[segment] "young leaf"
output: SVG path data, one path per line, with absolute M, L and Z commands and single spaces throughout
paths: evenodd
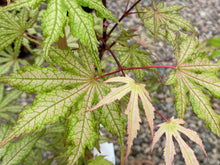
M 147 55 L 151 54 L 143 50 L 139 49 L 137 49 L 141 46 L 138 44 L 132 44 L 131 46 L 126 43 L 122 45 L 121 44 L 119 45 L 114 46 L 113 49 L 114 50 L 119 54 L 119 60 L 122 66 L 125 67 L 135 67 L 148 66 L 152 65 L 152 61 L 147 57 Z M 141 80 L 144 78 L 145 74 L 144 70 L 139 69 L 133 71 L 136 77 L 140 80 Z
M 40 137 L 42 133 L 36 133 L 33 135 L 27 135 L 22 139 L 15 142 L 11 142 L 8 147 L 4 157 L 1 164 L 4 165 L 9 165 L 18 164 L 28 155 L 32 148 Z
M 128 156 L 129 155 L 134 138 L 137 136 L 137 132 L 140 128 L 139 122 L 141 122 L 139 114 L 138 98 L 140 98 L 142 102 L 145 113 L 151 130 L 152 136 L 153 134 L 153 130 L 154 108 L 151 103 L 151 100 L 148 93 L 145 88 L 145 86 L 146 85 L 137 83 L 132 79 L 130 77 L 126 76 L 127 77 L 119 77 L 111 78 L 104 82 L 117 82 L 124 83 L 126 84 L 122 86 L 117 88 L 111 88 L 111 92 L 106 96 L 96 105 L 88 110 L 86 111 L 88 112 L 98 108 L 104 105 L 109 104 L 118 99 L 119 100 L 125 95 L 130 92 L 131 92 L 130 99 L 126 111 L 125 109 L 125 114 L 129 115 L 128 116 L 128 126 L 127 131 L 128 137 L 127 146 L 127 150 L 125 158 L 126 160 Z
M 175 51 L 177 62 L 176 70 L 170 74 L 167 83 L 168 85 L 175 84 L 175 90 L 176 96 L 175 100 L 176 106 L 177 111 L 180 118 L 184 118 L 185 111 L 188 103 L 187 95 L 185 94 L 189 93 L 189 100 L 195 113 L 197 114 L 199 118 L 206 120 L 206 125 L 210 128 L 212 132 L 220 136 L 220 117 L 212 108 L 210 104 L 209 99 L 203 92 L 202 88 L 206 89 L 215 97 L 220 97 L 220 81 L 218 77 L 218 72 L 220 69 L 220 63 L 214 63 L 209 60 L 206 56 L 198 54 L 193 54 L 196 53 L 197 42 L 195 41 L 193 35 L 187 39 L 182 41 L 182 43 L 179 47 L 179 49 Z
M 1 90 L 0 96 L 1 100 L 0 98 L 0 118 L 4 118 L 3 119 L 11 121 L 13 123 L 15 123 L 15 119 L 9 114 L 12 113 L 19 113 L 22 109 L 23 107 L 20 105 L 8 105 L 11 103 L 18 98 L 19 98 L 22 93 L 21 91 L 17 90 L 16 89 L 12 91 L 4 97 L 3 98 L 4 94 L 4 84 L 0 84 L 0 92 Z
M 174 44 L 175 36 L 176 36 L 174 32 L 178 32 L 181 38 L 185 37 L 184 32 L 191 32 L 195 33 L 196 32 L 193 27 L 191 23 L 186 19 L 181 18 L 178 13 L 175 13 L 179 10 L 183 8 L 183 6 L 175 5 L 167 7 L 164 8 L 164 2 L 155 3 L 157 2 L 153 0 L 153 6 L 149 7 L 150 6 L 145 7 L 143 11 L 141 10 L 140 6 L 136 8 L 139 12 L 144 12 L 143 14 L 139 14 L 143 22 L 145 27 L 150 30 L 150 32 L 154 34 L 155 39 L 156 41 L 157 35 L 160 35 L 168 39 L 171 43 L 172 44 Z M 181 27 L 182 31 L 180 29 Z
M 181 119 L 174 119 L 173 116 L 170 120 L 170 121 L 163 123 L 159 125 L 159 130 L 155 133 L 154 138 L 152 144 L 151 150 L 153 150 L 154 146 L 163 134 L 165 133 L 166 137 L 166 141 L 164 151 L 164 156 L 166 165 L 172 165 L 173 163 L 174 155 L 176 154 L 173 140 L 173 136 L 175 138 L 179 145 L 184 159 L 186 164 L 187 165 L 199 165 L 198 160 L 197 160 L 193 151 L 185 142 L 182 138 L 180 134 L 181 133 L 185 134 L 187 136 L 194 142 L 198 144 L 202 149 L 207 158 L 207 156 L 206 152 L 202 143 L 202 141 L 199 137 L 197 133 L 189 129 L 185 128 L 182 126 L 185 122 Z

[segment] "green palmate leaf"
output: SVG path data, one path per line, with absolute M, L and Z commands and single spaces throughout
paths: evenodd
M 16 15 L 13 13 L 8 12 L 4 12 L 0 14 L 0 51 L 7 47 L 8 46 L 14 41 L 19 43 L 21 44 L 15 45 L 15 52 L 17 53 L 20 48 L 21 47 L 17 45 L 21 45 L 22 39 L 21 37 L 25 30 L 33 25 L 34 22 L 36 21 L 38 12 L 35 9 L 35 13 L 36 14 L 32 15 L 32 19 L 29 20 L 30 13 L 28 9 L 24 8 L 20 11 L 20 13 Z
M 163 2 L 156 3 L 156 1 L 153 1 L 153 6 L 151 7 L 148 6 L 143 9 L 143 11 L 142 11 L 140 6 L 137 6 L 136 9 L 139 12 L 144 12 L 143 14 L 139 14 L 139 16 L 142 20 L 144 24 L 144 26 L 148 29 L 154 34 L 155 39 L 155 41 L 159 34 L 160 35 L 166 38 L 172 44 L 174 44 L 175 36 L 176 36 L 174 32 L 178 32 L 181 38 L 185 37 L 184 32 L 186 32 L 186 31 L 195 33 L 195 31 L 192 25 L 187 19 L 182 19 L 184 18 L 180 17 L 178 13 L 174 13 L 183 8 L 183 6 L 175 5 L 167 7 L 164 7 L 164 6 Z M 182 30 L 184 31 L 180 31 L 180 27 Z
M 22 139 L 15 142 L 11 142 L 8 147 L 7 150 L 7 151 L 4 156 L 1 164 L 4 165 L 10 165 L 19 164 L 29 153 L 37 141 L 40 137 L 42 133 L 36 133 L 33 135 L 28 135 L 26 136 Z
M 93 113 L 85 113 L 85 111 L 91 107 L 94 101 L 97 102 L 97 94 L 101 97 L 105 93 L 103 93 L 106 89 L 106 87 L 95 81 L 91 79 L 90 81 L 84 89 L 86 94 L 81 97 L 79 102 L 74 106 L 73 111 L 69 118 L 69 131 L 67 139 L 73 143 L 73 146 L 69 147 L 68 156 L 69 154 L 68 164 L 72 164 L 76 163 L 80 156 L 82 156 L 85 151 L 86 147 L 90 149 L 95 145 L 95 141 L 98 137 L 97 128 L 97 121 L 101 120 L 100 121 L 108 130 L 112 129 L 110 132 L 119 137 L 120 144 L 123 146 L 124 139 L 123 136 L 124 132 L 124 128 L 123 121 L 120 115 L 120 109 L 110 109 L 117 106 L 105 106 L 101 112 L 94 115 Z M 83 67 L 89 70 L 94 70 L 93 66 L 89 65 L 87 67 Z M 80 55 L 82 60 L 86 60 L 84 56 Z M 75 59 L 74 65 L 79 65 Z M 82 50 L 81 49 L 81 54 L 87 53 Z M 87 64 L 91 63 L 88 59 Z M 108 122 L 111 121 L 112 123 Z
M 8 120 L 14 123 L 15 123 L 15 119 L 9 114 L 12 113 L 17 113 L 22 112 L 20 111 L 24 108 L 20 105 L 8 105 L 11 103 L 18 98 L 19 98 L 22 93 L 21 91 L 17 90 L 13 90 L 5 96 L 4 95 L 4 84 L 0 84 L 0 92 L 1 90 L 0 97 L 0 118 L 2 118 L 6 120 Z
M 120 56 L 119 55 L 119 60 L 122 66 L 125 67 L 135 67 L 148 66 L 152 65 L 152 61 L 147 57 L 147 55 L 151 54 L 143 50 L 139 49 L 137 49 L 141 46 L 138 44 L 132 44 L 131 46 L 126 43 L 122 44 L 124 45 L 117 45 L 113 47 L 113 51 L 114 49 Z M 141 80 L 144 78 L 145 74 L 144 70 L 138 69 L 140 70 L 135 70 L 133 71 L 136 77 L 140 80 Z
M 128 145 L 127 150 L 125 158 L 126 160 L 128 156 L 129 155 L 134 138 L 136 138 L 137 134 L 137 130 L 141 129 L 140 128 L 139 122 L 141 122 L 139 114 L 138 98 L 140 97 L 140 98 L 142 102 L 143 106 L 151 131 L 151 132 L 153 136 L 153 126 L 154 112 L 154 108 L 151 103 L 151 100 L 148 93 L 145 88 L 145 85 L 136 83 L 135 81 L 127 76 L 125 77 L 119 77 L 111 78 L 104 82 L 117 82 L 124 83 L 126 84 L 122 86 L 117 88 L 111 88 L 111 92 L 107 95 L 96 105 L 86 112 L 91 111 L 100 107 L 104 105 L 109 104 L 118 99 L 119 100 L 125 95 L 130 92 L 131 92 L 130 99 L 126 111 L 125 109 L 125 114 L 129 115 L 128 116 L 128 125 L 127 132 L 128 136 L 127 147 Z
M 12 67 L 14 73 L 15 72 L 19 69 L 20 69 L 20 65 L 29 65 L 29 63 L 25 60 L 19 59 L 18 56 L 20 52 L 20 50 L 19 50 L 21 45 L 17 47 L 14 48 L 14 50 L 11 46 L 6 48 L 0 52 L 0 75 L 3 74 L 8 73 Z M 20 40 L 19 38 L 17 41 Z M 16 47 L 16 44 L 15 45 Z
M 60 117 L 64 116 L 67 111 L 75 102 L 79 96 L 85 93 L 88 88 L 88 83 L 91 79 L 91 75 L 90 77 L 83 76 L 79 73 L 78 77 L 69 72 L 62 72 L 57 69 L 53 69 L 49 67 L 45 68 L 38 67 L 36 66 L 32 73 L 30 70 L 34 69 L 31 67 L 27 67 L 20 71 L 16 74 L 12 74 L 12 76 L 2 78 L 6 83 L 6 79 L 11 82 L 10 77 L 15 80 L 14 77 L 18 76 L 24 83 L 27 79 L 27 83 L 25 86 L 19 81 L 13 84 L 22 88 L 22 90 L 26 90 L 30 92 L 38 92 L 42 89 L 42 93 L 37 96 L 33 104 L 33 106 L 27 107 L 27 109 L 21 113 L 19 118 L 18 123 L 13 129 L 12 133 L 8 136 L 2 141 L 1 145 L 3 145 L 9 141 L 14 137 L 16 137 L 26 132 L 27 133 L 32 132 L 36 130 L 40 130 L 44 127 L 46 123 L 55 123 Z M 71 81 L 72 86 L 68 83 L 71 83 L 63 81 L 63 78 Z M 74 76 L 71 78 L 68 78 L 63 75 L 68 75 L 68 74 Z M 50 79 L 51 75 L 53 77 L 54 74 L 56 78 Z M 81 85 L 78 84 L 81 78 L 82 81 Z M 34 78 L 38 84 L 34 84 L 35 81 L 32 81 Z M 65 90 L 66 86 L 70 89 Z M 27 69 L 30 71 L 28 75 Z M 51 81 L 47 84 L 47 80 Z M 88 75 L 90 71 L 87 70 Z M 74 81 L 70 80 L 70 79 L 75 79 Z M 43 90 L 43 86 L 45 89 L 47 90 Z M 34 87 L 36 89 L 30 89 Z M 47 93 L 44 92 L 51 91 Z M 52 88 L 49 86 L 52 85 Z M 87 81 L 83 80 L 87 79 Z M 68 84 L 70 85 L 64 85 Z
M 199 137 L 197 133 L 189 129 L 185 128 L 182 126 L 180 125 L 184 125 L 185 122 L 181 119 L 175 119 L 172 117 L 168 122 L 160 124 L 159 127 L 160 127 L 158 131 L 155 134 L 152 144 L 151 150 L 153 150 L 154 146 L 164 133 L 165 133 L 166 137 L 166 142 L 164 150 L 164 156 L 166 164 L 167 165 L 172 165 L 173 163 L 174 155 L 176 154 L 173 140 L 173 136 L 175 138 L 179 145 L 184 159 L 186 164 L 187 165 L 199 165 L 199 163 L 195 156 L 194 152 L 193 151 L 185 142 L 182 138 L 180 134 L 181 133 L 182 133 L 189 137 L 189 139 L 198 144 L 202 149 L 207 158 L 207 156 L 206 152 L 202 143 L 202 141 Z
M 216 36 L 218 37 L 212 38 L 210 39 L 209 42 L 211 46 L 216 47 L 220 47 L 220 36 Z
M 186 94 L 189 93 L 189 100 L 192 106 L 194 111 L 198 116 L 200 118 L 206 120 L 206 125 L 210 128 L 212 132 L 220 136 L 220 117 L 212 108 L 208 96 L 205 95 L 202 88 L 204 88 L 210 92 L 214 97 L 220 97 L 220 81 L 218 77 L 220 68 L 219 61 L 218 63 L 214 63 L 208 60 L 207 56 L 194 54 L 196 49 L 197 43 L 192 37 L 183 41 L 178 50 L 176 50 L 177 66 L 176 71 L 171 73 L 167 82 L 167 84 L 175 84 L 175 88 L 176 98 L 175 97 L 176 108 L 178 112 L 179 117 L 184 118 L 185 111 L 188 103 L 188 99 Z
M 74 164 L 77 160 L 84 152 L 86 147 L 92 148 L 95 142 L 95 139 L 98 138 L 97 119 L 92 113 L 85 113 L 85 111 L 91 107 L 93 103 L 98 101 L 97 94 L 100 91 L 105 91 L 107 87 L 99 87 L 100 84 L 94 80 L 94 67 L 91 61 L 92 61 L 85 47 L 80 46 L 78 57 L 73 56 L 70 50 L 60 50 L 56 48 L 51 48 L 50 55 L 53 62 L 54 59 L 64 59 L 59 62 L 56 60 L 56 64 L 60 64 L 61 68 L 66 68 L 66 71 L 62 71 L 50 67 L 44 68 L 36 66 L 32 67 L 27 67 L 8 77 L 5 76 L 1 78 L 1 81 L 13 83 L 13 85 L 20 87 L 22 90 L 26 90 L 29 92 L 37 92 L 38 94 L 32 106 L 27 107 L 20 115 L 16 126 L 13 128 L 11 133 L 0 142 L 1 147 L 14 138 L 19 136 L 24 133 L 30 133 L 44 128 L 47 123 L 54 123 L 58 121 L 60 117 L 65 117 L 68 111 L 71 107 L 75 107 L 69 115 L 68 117 L 69 121 L 68 137 L 67 138 L 73 146 L 69 147 L 68 153 L 69 157 L 68 160 L 69 164 Z M 123 128 L 123 121 L 118 113 L 117 115 L 116 110 L 110 114 L 115 115 L 115 119 L 111 116 L 115 123 L 122 122 L 117 128 L 111 132 L 120 131 L 117 134 L 122 142 L 122 132 L 125 130 L 116 130 Z M 85 65 L 80 64 L 80 60 L 85 62 Z M 72 69 L 70 64 L 73 60 Z M 103 111 L 103 115 L 107 115 L 105 113 Z M 75 68 L 76 65 L 79 68 Z M 24 84 L 21 83 L 22 80 Z

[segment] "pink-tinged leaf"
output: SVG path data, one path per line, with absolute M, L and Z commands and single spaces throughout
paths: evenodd
M 154 121 L 153 123 L 154 117 L 154 108 L 151 102 L 151 100 L 149 96 L 149 94 L 145 89 L 144 91 L 144 86 L 139 86 L 142 88 L 139 92 L 139 95 L 141 99 L 142 103 L 145 113 L 146 117 L 148 121 L 148 122 L 151 132 L 152 137 L 153 137 Z
M 189 137 L 192 141 L 196 142 L 202 149 L 205 155 L 207 156 L 203 145 L 201 140 L 197 134 L 197 133 L 191 130 L 187 129 L 182 126 L 181 125 L 185 123 L 184 120 L 180 119 L 175 119 L 172 117 L 169 122 L 166 122 L 159 125 L 160 129 L 156 132 L 153 140 L 151 149 L 153 149 L 153 148 L 155 144 L 164 133 L 166 134 L 166 140 L 164 152 L 164 156 L 166 164 L 167 165 L 172 165 L 174 157 L 175 153 L 176 154 L 174 145 L 172 137 L 174 137 L 177 141 L 179 145 L 183 156 L 186 163 L 186 165 L 198 165 L 198 161 L 195 156 L 194 151 L 186 144 L 182 138 L 181 139 L 180 133 L 182 133 Z
M 152 140 L 151 152 L 152 152 L 155 145 L 164 133 L 165 132 L 161 126 L 156 133 L 154 135 L 153 142 Z M 160 125 L 159 124 L 159 126 L 160 126 Z
M 96 105 L 87 111 L 88 112 L 98 108 L 106 104 L 110 104 L 111 103 L 117 99 L 121 100 L 120 99 L 129 92 L 131 92 L 130 99 L 126 109 L 124 113 L 128 115 L 128 122 L 127 135 L 128 133 L 127 149 L 125 159 L 126 160 L 130 152 L 133 141 L 135 137 L 136 139 L 137 133 L 137 132 L 140 128 L 139 122 L 141 122 L 140 115 L 139 117 L 139 112 L 138 99 L 140 98 L 142 102 L 151 131 L 153 137 L 153 131 L 154 123 L 153 125 L 154 113 L 154 109 L 151 103 L 151 100 L 148 93 L 145 88 L 145 86 L 146 85 L 137 83 L 132 79 L 130 77 L 126 76 L 127 77 L 119 77 L 111 78 L 104 82 L 113 82 L 126 83 L 126 84 L 120 87 L 116 88 L 111 88 L 111 92 L 106 96 Z
M 194 152 L 185 142 L 178 133 L 175 137 L 175 138 L 177 141 L 180 147 L 183 157 L 185 161 L 186 165 L 199 165 L 199 163 L 195 156 Z
M 203 151 L 207 158 L 208 156 L 202 143 L 202 140 L 201 140 L 196 132 L 189 129 L 183 127 L 179 127 L 178 129 L 179 131 L 187 136 L 188 136 L 188 138 L 197 144 L 201 147 Z
M 141 129 L 140 128 L 139 122 L 141 122 L 140 116 L 139 116 L 138 99 L 138 95 L 137 91 L 132 91 L 131 93 L 130 100 L 128 104 L 127 108 L 124 113 L 128 115 L 128 123 L 127 132 L 128 136 L 127 145 L 127 149 L 126 153 L 125 160 L 127 159 L 131 149 L 131 147 L 133 144 L 134 137 L 135 139 L 137 135 L 137 131 Z
M 166 164 L 167 165 L 172 165 L 172 163 L 174 159 L 174 155 L 176 154 L 175 149 L 174 143 L 173 142 L 172 135 L 168 133 L 166 133 L 166 139 L 164 152 L 164 156 Z
M 86 111 L 87 112 L 94 110 L 106 104 L 109 104 L 118 99 L 119 100 L 131 90 L 129 84 L 126 84 L 126 85 L 116 88 L 111 88 L 111 92 L 101 100 L 100 101 L 98 104 Z M 123 79 L 123 77 L 115 77 L 116 78 L 112 78 L 104 82 L 120 82 L 127 83 L 126 80 Z M 121 78 L 122 81 L 120 81 L 120 78 Z

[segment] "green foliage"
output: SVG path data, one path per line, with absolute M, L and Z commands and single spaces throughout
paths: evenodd
M 152 61 L 146 56 L 150 54 L 149 53 L 143 50 L 139 49 L 140 45 L 136 43 L 131 45 L 130 45 L 126 42 L 124 42 L 120 44 L 113 47 L 113 51 L 114 50 L 118 53 L 120 62 L 123 67 L 133 67 L 140 66 L 138 67 L 145 66 L 150 66 L 152 65 Z M 138 80 L 143 80 L 143 79 L 145 75 L 145 71 L 143 70 L 134 70 L 134 73 Z
M 156 0 L 153 0 L 152 6 L 147 6 L 143 8 L 142 10 L 139 4 L 136 8 L 138 12 L 144 12 L 142 13 L 144 14 L 140 13 L 139 16 L 142 20 L 145 28 L 146 28 L 154 35 L 155 41 L 157 37 L 158 37 L 162 39 L 167 39 L 173 46 L 175 43 L 176 36 L 175 32 L 178 32 L 181 39 L 186 37 L 185 31 L 186 32 L 193 32 L 195 33 L 194 27 L 192 25 L 188 20 L 181 17 L 180 18 L 179 14 L 176 12 L 184 7 L 183 6 L 175 5 L 167 7 L 164 7 L 164 2 L 162 1 L 156 4 Z
M 0 118 L 7 120 L 8 120 L 13 123 L 15 123 L 16 120 L 11 115 L 11 114 L 16 113 L 20 113 L 22 111 L 23 107 L 20 105 L 10 105 L 10 103 L 11 103 L 18 98 L 19 98 L 22 93 L 22 92 L 16 89 L 13 90 L 5 96 L 4 95 L 4 84 L 0 84 Z
M 100 136 L 100 124 L 104 126 L 111 134 L 117 136 L 121 149 L 121 164 L 125 164 L 140 127 L 140 109 L 143 109 L 149 125 L 153 140 L 152 149 L 162 135 L 166 134 L 166 146 L 164 152 L 165 164 L 171 164 L 176 153 L 172 138 L 174 136 L 179 145 L 186 164 L 199 164 L 192 149 L 184 142 L 179 133 L 183 133 L 198 144 L 206 155 L 202 142 L 195 132 L 183 127 L 186 110 L 190 103 L 198 118 L 205 120 L 207 127 L 215 134 L 220 136 L 220 116 L 212 108 L 209 97 L 220 98 L 220 82 L 219 78 L 220 64 L 219 59 L 209 60 L 214 57 L 218 57 L 219 37 L 209 40 L 210 48 L 203 46 L 207 43 L 198 41 L 192 24 L 177 13 L 183 6 L 176 5 L 165 7 L 163 1 L 158 2 L 153 0 L 151 6 L 140 6 L 140 0 L 136 0 L 134 5 L 123 13 L 120 21 L 129 15 L 137 13 L 143 23 L 144 31 L 149 30 L 155 40 L 168 41 L 174 49 L 174 55 L 177 63 L 172 66 L 162 65 L 153 67 L 150 51 L 142 48 L 142 44 L 132 40 L 133 36 L 138 36 L 135 28 L 126 31 L 118 20 L 105 6 L 105 0 L 47 0 L 44 15 L 38 8 L 43 0 L 18 0 L 0 9 L 0 81 L 19 88 L 4 96 L 4 84 L 0 84 L 0 117 L 2 118 L 0 128 L 0 158 L 2 164 L 25 164 L 30 165 L 49 164 L 56 159 L 57 163 L 70 165 L 79 164 L 112 164 L 101 156 L 96 156 L 94 160 L 90 160 L 90 151 L 94 146 L 99 150 Z M 168 78 L 166 84 L 174 86 L 175 96 L 175 106 L 179 119 L 173 118 L 169 121 L 153 107 L 150 94 L 163 86 L 159 73 L 154 68 L 163 68 L 161 67 L 173 69 Z M 32 106 L 26 106 L 23 111 L 21 105 L 9 105 L 22 94 L 21 90 L 30 93 L 37 93 Z M 18 58 L 22 45 L 33 55 L 34 61 L 22 60 Z M 154 111 L 167 121 L 159 125 L 158 131 L 154 134 Z M 46 150 L 53 155 L 45 161 L 43 154 Z M 127 124 L 127 149 L 124 157 L 125 147 L 124 143 Z M 88 13 L 84 10 L 85 6 L 96 11 L 92 13 Z M 107 79 L 107 77 L 119 72 L 123 75 Z M 121 35 L 115 28 L 120 24 Z M 111 57 L 105 55 L 106 50 L 110 52 Z M 118 70 L 107 73 L 118 66 Z M 135 6 L 137 12 L 130 12 Z M 60 43 L 66 47 L 61 49 L 59 45 Z M 43 57 L 48 63 L 43 64 Z M 32 43 L 38 44 L 32 48 Z M 117 23 L 112 27 L 111 22 Z M 6 123 L 9 119 L 10 125 Z M 38 22 L 42 22 L 41 27 Z M 215 49 L 215 53 L 210 54 Z
M 215 50 L 210 56 L 210 58 L 216 57 L 220 57 L 220 36 L 214 38 L 211 38 L 209 41 L 209 43 L 212 48 L 213 46 Z
M 0 35 L 0 50 L 2 50 L 7 47 L 14 42 L 14 52 L 15 56 L 18 54 L 22 43 L 23 38 L 22 36 L 26 29 L 31 27 L 35 22 L 37 18 L 38 14 L 38 11 L 36 10 L 30 16 L 30 13 L 28 9 L 26 8 L 24 8 L 20 10 L 20 11 L 17 15 L 16 12 L 11 13 L 9 12 L 1 12 L 1 9 L 0 12 L 0 30 L 1 28 Z M 31 19 L 28 18 L 31 17 Z
M 16 72 L 19 68 L 20 70 L 20 65 L 28 65 L 29 63 L 25 60 L 19 59 L 18 56 L 19 55 L 17 51 L 16 53 L 15 50 L 10 46 L 6 48 L 4 49 L 6 50 L 1 51 L 0 54 L 0 74 L 4 74 L 9 72 L 12 66 L 13 70 L 13 72 Z
M 200 54 L 196 54 L 196 47 L 198 43 L 195 40 L 193 35 L 187 39 L 182 41 L 178 49 L 176 49 L 175 56 L 176 54 L 177 63 L 176 70 L 170 73 L 169 78 L 166 84 L 175 84 L 175 94 L 176 92 L 175 103 L 179 118 L 184 118 L 185 112 L 187 108 L 188 102 L 187 93 L 189 93 L 189 100 L 192 106 L 194 111 L 198 116 L 200 118 L 205 120 L 207 125 L 211 130 L 211 131 L 220 136 L 220 117 L 212 108 L 208 96 L 205 95 L 202 89 L 203 88 L 207 89 L 214 97 L 220 97 L 220 81 L 218 77 L 218 72 L 220 69 L 220 63 L 214 63 L 210 61 L 206 56 Z
M 112 163 L 105 159 L 104 160 L 104 156 L 96 156 L 95 159 L 90 162 L 89 165 L 105 165 L 103 164 L 108 165 L 112 165 Z

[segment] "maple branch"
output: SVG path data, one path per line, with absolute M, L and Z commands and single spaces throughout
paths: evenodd
M 127 11 L 128 6 L 130 2 L 130 0 L 126 0 L 127 2 L 124 13 Z
M 151 66 L 137 67 L 123 68 L 121 69 L 125 70 L 129 70 L 142 69 L 157 68 L 167 68 L 176 69 L 176 67 L 167 65 L 154 65 L 156 66 Z M 121 71 L 122 70 L 116 70 L 118 71 L 111 72 L 103 75 L 96 78 L 94 79 L 97 80 L 104 77 L 117 73 Z
M 139 0 L 133 4 L 128 10 L 124 12 L 122 16 L 120 17 L 119 22 L 121 22 L 123 18 L 127 16 L 130 11 L 142 0 Z M 108 34 L 109 37 L 110 35 L 115 29 L 118 25 L 118 23 L 116 23 L 113 27 Z
M 42 45 L 39 41 L 35 40 L 28 36 L 22 35 L 22 37 L 23 37 L 30 41 L 35 43 L 41 47 L 42 47 Z
M 32 38 L 34 38 L 42 42 L 43 42 L 43 40 L 33 35 L 26 32 L 23 32 Z
M 125 74 L 123 70 L 123 68 L 115 55 L 108 45 L 106 44 L 103 38 L 99 38 L 103 43 L 105 47 L 111 54 L 116 62 L 118 66 L 118 71 L 120 72 L 121 71 L 124 77 L 125 75 Z
M 154 111 L 158 114 L 167 122 L 169 121 L 159 112 L 155 109 Z

